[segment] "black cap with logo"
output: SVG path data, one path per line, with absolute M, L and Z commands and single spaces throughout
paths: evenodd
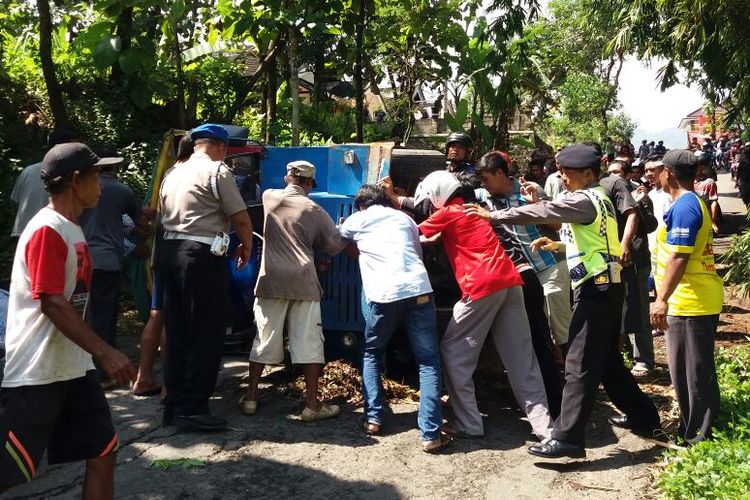
M 43 160 L 42 172 L 42 176 L 50 180 L 66 177 L 76 171 L 83 172 L 94 166 L 114 165 L 122 162 L 123 158 L 117 157 L 99 158 L 89 147 L 82 143 L 63 143 L 53 147 L 48 151 Z

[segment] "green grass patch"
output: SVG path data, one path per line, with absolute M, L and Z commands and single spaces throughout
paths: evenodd
M 663 470 L 658 481 L 658 488 L 665 499 L 737 499 L 750 498 L 750 347 L 744 346 L 733 350 L 720 350 L 717 355 L 717 372 L 721 394 L 721 407 L 714 431 L 714 438 L 678 452 L 667 452 L 668 465 Z
M 200 467 L 206 464 L 206 461 L 202 459 L 197 459 L 181 458 L 179 459 L 156 459 L 151 461 L 151 467 L 166 471 L 176 467 L 179 467 L 185 469 Z

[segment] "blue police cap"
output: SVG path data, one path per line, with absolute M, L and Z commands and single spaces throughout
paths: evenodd
M 222 125 L 208 123 L 199 126 L 195 128 L 189 133 L 192 140 L 204 138 L 215 139 L 222 141 L 226 144 L 229 140 L 229 135 L 227 131 Z
M 576 144 L 563 149 L 556 155 L 556 161 L 561 167 L 571 169 L 584 169 L 588 168 L 599 169 L 601 165 L 601 156 L 595 147 L 583 144 Z

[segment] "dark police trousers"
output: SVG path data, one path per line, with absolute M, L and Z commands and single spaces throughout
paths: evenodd
M 612 402 L 634 425 L 655 426 L 659 424 L 659 415 L 653 402 L 641 391 L 629 370 L 625 367 L 619 347 L 624 291 L 622 284 L 612 284 L 596 285 L 592 277 L 574 291 L 574 308 L 570 328 L 569 350 L 565 367 L 565 382 L 561 413 L 553 425 L 552 438 L 583 447 L 585 427 L 591 412 L 599 384 L 603 383 L 606 392 Z
M 226 258 L 212 255 L 207 244 L 186 240 L 168 240 L 163 242 L 160 268 L 164 287 L 164 311 L 167 342 L 164 378 L 167 390 L 165 414 L 182 415 L 196 415 L 209 413 L 208 401 L 214 389 L 221 360 L 225 330 L 228 323 L 228 271 Z

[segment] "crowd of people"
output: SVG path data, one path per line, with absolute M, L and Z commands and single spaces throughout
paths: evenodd
M 609 418 L 610 424 L 650 438 L 662 433 L 658 410 L 637 380 L 654 369 L 653 335 L 665 334 L 669 370 L 681 412 L 676 442 L 690 446 L 710 437 L 720 399 L 714 364 L 714 338 L 723 301 L 723 284 L 714 266 L 715 194 L 699 154 L 642 142 L 638 154 L 625 144 L 617 151 L 613 141 L 569 145 L 553 155 L 533 155 L 524 178 L 516 175 L 513 160 L 504 151 L 490 151 L 472 163 L 473 141 L 465 134 L 450 134 L 446 143 L 447 169 L 428 173 L 410 197 L 388 177 L 361 187 L 354 198 L 355 213 L 336 221 L 308 195 L 316 186 L 316 165 L 301 159 L 286 165 L 285 187 L 262 192 L 264 244 L 253 309 L 257 330 L 249 356 L 249 385 L 237 404 L 245 416 L 262 411 L 259 383 L 266 365 L 282 363 L 288 348 L 292 363 L 302 367 L 306 389 L 301 421 L 312 422 L 338 417 L 342 409 L 319 398 L 319 383 L 325 363 L 318 253 L 333 257 L 342 251 L 358 259 L 362 279 L 364 330 L 362 431 L 373 436 L 386 426 L 381 378 L 383 355 L 392 336 L 405 331 L 419 370 L 420 403 L 417 418 L 421 450 L 437 454 L 457 438 L 481 439 L 485 433 L 473 379 L 483 345 L 491 338 L 520 408 L 539 441 L 527 450 L 544 458 L 585 457 L 585 428 L 600 384 L 620 413 Z M 0 425 L 6 444 L 0 456 L 0 490 L 32 479 L 45 449 L 51 463 L 86 460 L 85 497 L 112 497 L 117 438 L 103 389 L 134 382 L 134 394 L 161 393 L 164 402 L 163 425 L 196 432 L 225 430 L 228 420 L 212 413 L 209 404 L 221 363 L 224 333 L 229 322 L 228 266 L 230 224 L 240 242 L 232 254 L 241 268 L 251 256 L 253 226 L 231 170 L 224 164 L 230 135 L 221 125 L 203 124 L 182 139 L 175 164 L 159 185 L 159 213 L 139 207 L 132 192 L 114 178 L 122 157 L 95 153 L 69 133 L 50 137 L 50 149 L 31 174 L 22 173 L 14 200 L 19 200 L 18 243 L 11 277 Z M 154 260 L 152 312 L 143 336 L 139 371 L 115 346 L 118 278 L 126 250 L 127 229 L 148 232 L 154 225 L 159 242 Z M 423 258 L 424 247 L 441 247 L 461 292 L 445 331 L 438 331 L 434 292 Z M 161 343 L 164 359 L 164 388 L 155 384 L 151 366 Z M 635 364 L 628 370 L 622 357 L 622 338 L 629 342 Z

